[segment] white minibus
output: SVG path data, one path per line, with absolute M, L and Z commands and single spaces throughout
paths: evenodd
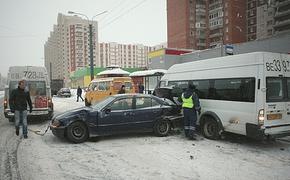
M 222 132 L 230 132 L 245 135 L 257 139 L 281 137 L 290 135 L 290 55 L 286 54 L 263 52 L 250 53 L 196 61 L 174 65 L 168 69 L 167 73 L 163 77 L 160 82 L 160 87 L 171 86 L 174 88 L 186 88 L 189 83 L 195 84 L 200 100 L 202 111 L 198 119 L 202 134 L 207 138 L 212 139 L 218 139 Z
M 51 96 L 50 83 L 47 71 L 45 67 L 29 66 L 11 66 L 9 70 L 7 78 L 7 84 L 5 88 L 4 103 L 4 115 L 9 121 L 13 121 L 14 115 L 11 111 L 9 105 L 9 97 L 13 89 L 16 89 L 18 86 L 18 82 L 23 79 L 26 80 L 26 88 L 29 90 L 32 102 L 33 108 L 32 113 L 28 113 L 28 117 L 35 116 L 42 118 L 50 119 L 53 114 L 53 105 Z

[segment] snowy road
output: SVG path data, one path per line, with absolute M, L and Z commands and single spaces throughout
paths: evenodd
M 198 141 L 189 141 L 184 138 L 182 134 L 174 133 L 167 137 L 156 137 L 151 134 L 113 136 L 93 139 L 81 144 L 72 144 L 54 137 L 50 131 L 44 136 L 39 136 L 29 132 L 29 139 L 23 139 L 14 135 L 14 127 L 3 116 L 3 98 L 1 102 L 0 136 L 1 154 L 0 179 L 45 180 L 56 179 L 60 180 L 65 179 L 155 179 L 207 179 L 223 180 L 226 179 L 252 179 L 250 180 L 270 179 L 281 180 L 290 179 L 290 138 L 286 138 L 275 142 L 263 143 L 251 141 L 241 137 L 231 137 L 226 140 L 214 141 L 205 139 Z M 56 112 L 62 112 L 72 108 L 83 106 L 83 102 L 75 102 L 75 95 L 71 98 L 54 98 L 55 108 Z M 48 122 L 29 124 L 30 129 L 39 129 L 44 131 Z

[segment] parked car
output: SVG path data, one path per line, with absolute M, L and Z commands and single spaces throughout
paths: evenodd
M 52 120 L 50 130 L 51 128 L 53 134 L 58 137 L 67 138 L 70 142 L 79 143 L 86 141 L 89 137 L 110 135 L 115 134 L 133 132 L 153 132 L 158 136 L 165 136 L 170 132 L 171 128 L 175 128 L 176 121 L 180 121 L 181 117 L 180 113 L 176 113 L 176 104 L 167 99 L 162 99 L 152 95 L 138 94 L 120 94 L 116 95 L 110 96 L 94 105 L 89 107 L 83 107 L 69 111 L 56 116 Z
M 71 92 L 69 88 L 62 88 L 57 92 L 57 96 L 62 97 L 71 97 Z

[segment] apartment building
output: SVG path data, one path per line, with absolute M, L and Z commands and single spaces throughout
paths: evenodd
M 51 79 L 64 79 L 65 84 L 69 84 L 70 80 L 69 78 L 71 73 L 90 64 L 89 36 L 89 26 L 88 21 L 77 16 L 67 16 L 62 14 L 58 14 L 57 23 L 50 34 L 50 36 L 44 46 L 45 65 L 51 75 Z M 94 61 L 94 65 L 98 65 L 98 25 L 96 21 L 93 21 L 93 43 Z
M 117 65 L 123 68 L 147 68 L 148 66 L 148 54 L 149 52 L 165 46 L 166 45 L 159 45 L 155 47 L 143 46 L 145 45 L 139 44 L 120 44 L 113 42 L 109 42 L 111 43 L 100 43 L 99 45 L 100 55 L 99 59 L 100 67 L 104 67 L 113 65 Z
M 249 41 L 267 38 L 271 37 L 278 34 L 285 33 L 290 33 L 290 0 L 247 0 L 247 40 Z

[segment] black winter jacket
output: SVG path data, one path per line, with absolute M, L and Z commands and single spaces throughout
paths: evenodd
M 27 110 L 27 102 L 31 110 L 32 108 L 32 104 L 29 91 L 26 91 L 18 87 L 19 88 L 15 89 L 11 92 L 9 101 L 10 109 L 13 111 L 17 110 L 20 111 Z

